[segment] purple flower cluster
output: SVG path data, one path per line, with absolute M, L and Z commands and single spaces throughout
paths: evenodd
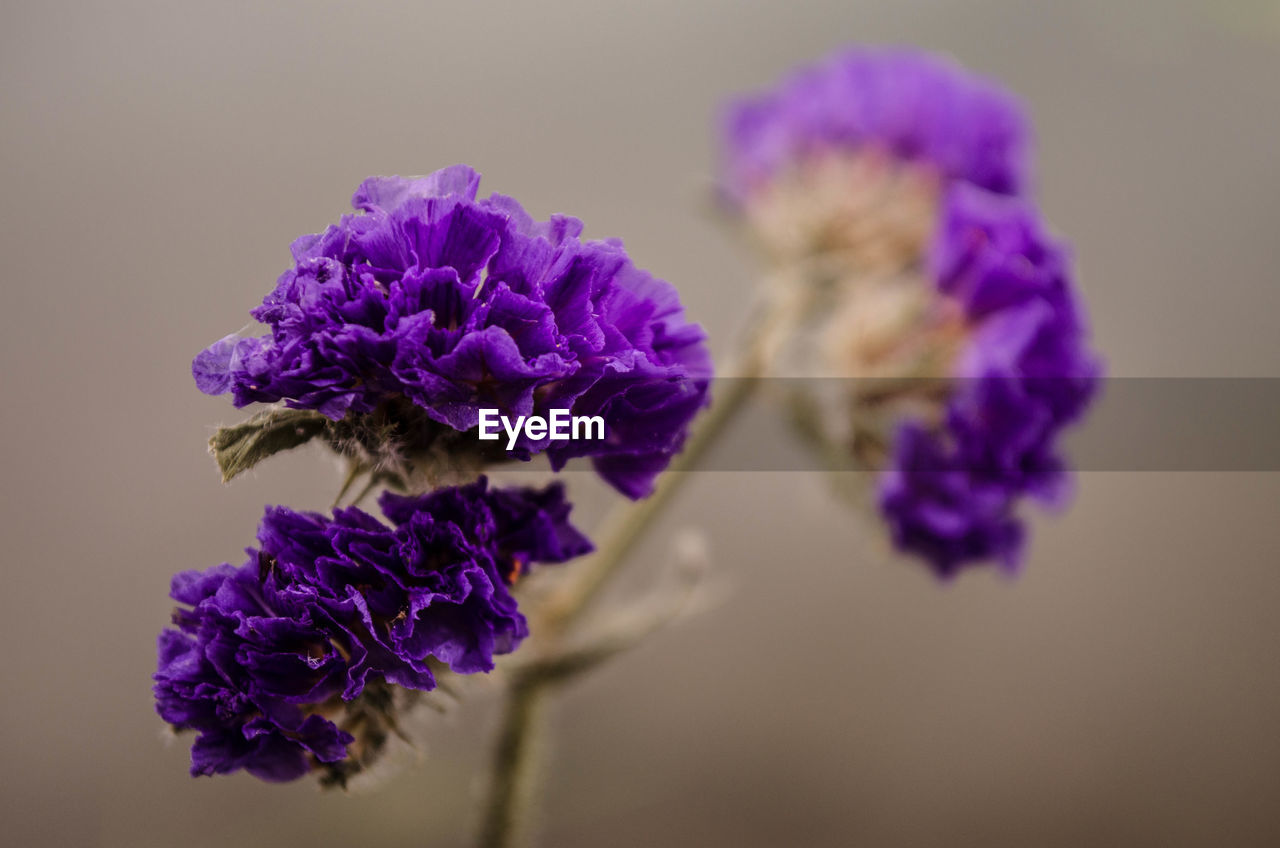
M 589 551 L 592 545 L 567 521 L 570 508 L 558 483 L 544 490 L 492 489 L 484 481 L 415 497 L 384 495 L 380 504 L 393 527 L 356 508 L 336 510 L 332 517 L 268 507 L 258 533 L 259 546 L 243 566 L 222 565 L 205 572 L 184 572 L 174 577 L 170 595 L 185 607 L 174 612 L 174 628 L 161 632 L 155 687 L 158 713 L 176 729 L 198 731 L 191 758 L 193 776 L 243 770 L 267 780 L 292 780 L 314 769 L 341 769 L 350 758 L 362 722 L 350 720 L 363 699 L 390 684 L 422 692 L 436 687 L 434 668 L 464 674 L 492 670 L 494 655 L 513 651 L 528 631 L 508 586 L 534 562 L 558 563 Z
M 935 56 L 910 49 L 849 48 L 793 73 L 776 88 L 732 102 L 725 114 L 722 136 L 720 187 L 731 203 L 746 203 L 754 192 L 801 162 L 835 152 L 875 149 L 897 160 L 927 164 L 948 180 L 961 180 L 997 193 L 1018 194 L 1026 185 L 1029 127 L 1017 102 L 1005 89 Z
M 1080 417 L 1094 392 L 1101 368 L 1087 351 L 1085 322 L 1073 291 L 1069 258 L 1063 247 L 1047 236 L 1034 204 L 1028 200 L 1030 130 L 1020 105 L 1005 89 L 934 56 L 910 50 L 853 48 L 794 74 L 776 88 L 731 104 L 723 132 L 721 188 L 730 201 L 746 211 L 768 202 L 768 189 L 794 172 L 830 157 L 872 155 L 937 178 L 937 199 L 917 208 L 937 217 L 922 228 L 933 239 L 898 239 L 923 255 L 907 257 L 903 269 L 922 268 L 922 285 L 939 309 L 924 314 L 961 314 L 959 339 L 949 373 L 937 374 L 952 386 L 938 424 L 902 417 L 894 426 L 889 469 L 880 478 L 879 503 L 897 547 L 925 558 L 939 574 L 950 575 L 967 563 L 998 560 L 1013 568 L 1021 561 L 1024 530 L 1015 508 L 1025 495 L 1052 502 L 1063 495 L 1067 471 L 1054 446 L 1064 427 Z M 890 220 L 863 229 L 892 233 L 897 222 Z M 902 329 L 903 334 L 932 332 L 925 324 Z
M 253 338 L 226 337 L 196 356 L 192 370 L 199 389 L 210 394 L 232 393 L 236 406 L 284 401 L 288 406 L 316 410 L 334 420 L 409 408 L 424 417 L 409 428 L 420 433 L 432 426 L 467 432 L 478 426 L 480 408 L 495 408 L 511 418 L 565 408 L 573 415 L 603 417 L 608 437 L 602 441 L 533 440 L 523 435 L 510 456 L 521 460 L 545 451 L 556 470 L 573 457 L 590 456 L 599 474 L 633 499 L 649 493 L 653 478 L 681 448 L 689 422 L 705 402 L 712 367 L 701 328 L 687 321 L 675 288 L 634 266 L 619 241 L 581 241 L 581 221 L 561 215 L 536 223 L 515 200 L 498 194 L 477 201 L 479 174 L 463 165 L 418 178 L 371 178 L 352 197 L 356 210 L 322 233 L 299 238 L 292 246 L 294 263 L 252 315 L 270 327 L 270 335 Z
M 899 424 L 891 468 L 881 479 L 880 504 L 897 546 L 925 557 L 944 576 L 969 562 L 999 560 L 1012 570 L 1021 560 L 1024 532 L 1014 508 L 1027 495 L 1052 504 L 1063 496 L 1067 473 L 1055 445 L 1063 429 L 1080 417 L 1094 393 L 1101 366 L 1086 348 L 1086 328 L 1071 284 L 1069 261 L 1064 247 L 1048 237 L 1033 205 L 1022 199 L 997 196 L 970 186 L 957 185 L 947 193 L 931 256 L 931 272 L 940 294 L 958 301 L 971 331 L 954 367 L 953 384 L 941 429 L 930 429 L 912 420 Z

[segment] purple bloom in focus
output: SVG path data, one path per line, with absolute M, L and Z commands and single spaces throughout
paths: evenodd
M 946 181 L 965 181 L 996 193 L 1015 194 L 1027 188 L 1029 126 L 1017 101 L 1002 87 L 941 58 L 910 49 L 848 48 L 817 64 L 795 72 L 774 89 L 737 100 L 727 109 L 722 130 L 720 190 L 732 204 L 746 204 L 753 194 L 805 162 L 831 154 L 878 152 L 896 160 L 927 165 Z
M 602 441 L 519 440 L 510 458 L 525 459 L 545 451 L 556 469 L 575 456 L 590 456 L 599 474 L 633 499 L 649 493 L 653 478 L 681 448 L 689 422 L 705 403 L 712 367 L 701 328 L 687 321 L 675 288 L 634 266 L 619 241 L 580 241 L 581 221 L 561 215 L 536 223 L 515 200 L 496 194 L 478 201 L 479 174 L 461 165 L 420 178 L 369 178 L 358 188 L 352 202 L 357 210 L 320 234 L 301 237 L 291 246 L 295 263 L 252 315 L 272 330 L 260 338 L 226 337 L 196 356 L 192 371 L 200 390 L 211 394 L 232 393 L 237 407 L 259 402 L 316 410 L 335 421 L 376 415 L 413 440 L 400 453 L 437 447 L 441 436 L 476 429 L 481 408 L 495 408 L 510 417 L 567 409 L 572 415 L 603 416 L 608 437 Z
M 1068 474 L 1055 446 L 1063 429 L 1080 417 L 1095 391 L 1102 367 L 1086 348 L 1087 331 L 1072 286 L 1067 251 L 1047 235 L 1033 205 L 957 183 L 945 197 L 929 268 L 939 293 L 959 303 L 969 330 L 955 364 L 953 386 L 941 428 L 928 429 L 916 422 L 900 424 L 890 466 L 881 481 L 880 503 L 897 546 L 925 557 L 941 575 L 950 575 L 965 563 L 996 559 L 1012 570 L 1020 563 L 1025 533 L 1014 511 L 1023 495 L 1054 503 L 1064 494 Z
M 569 507 L 558 484 L 542 490 L 492 489 L 483 481 L 418 497 L 382 496 L 382 506 L 393 527 L 356 508 L 338 510 L 331 516 L 268 507 L 258 533 L 259 545 L 243 566 L 222 565 L 205 572 L 183 572 L 174 577 L 170 596 L 183 605 L 174 613 L 175 628 L 160 633 L 155 690 L 158 713 L 177 730 L 194 729 L 198 734 L 192 750 L 192 775 L 220 774 L 242 769 L 266 780 L 292 780 L 316 768 L 338 781 L 374 754 L 394 722 L 391 685 L 419 691 L 433 690 L 440 669 L 462 674 L 491 671 L 494 655 L 514 651 L 528 631 L 508 586 L 534 562 L 561 562 L 589 551 L 592 545 L 567 522 Z M 380 738 L 365 739 L 374 720 L 381 721 Z

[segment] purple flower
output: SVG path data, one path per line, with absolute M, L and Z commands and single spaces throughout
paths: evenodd
M 561 562 L 590 551 L 590 543 L 567 522 L 569 507 L 558 484 L 544 490 L 492 489 L 483 481 L 414 498 L 384 495 L 381 504 L 393 527 L 356 508 L 337 510 L 332 517 L 269 507 L 258 532 L 259 546 L 243 566 L 222 565 L 205 572 L 184 572 L 174 577 L 170 596 L 182 604 L 173 617 L 176 628 L 161 632 L 155 688 L 158 713 L 177 729 L 199 732 L 191 754 L 194 776 L 244 770 L 266 780 L 291 780 L 317 768 L 339 781 L 373 755 L 394 723 L 394 686 L 421 691 L 433 690 L 440 669 L 462 674 L 491 671 L 495 655 L 514 651 L 528 631 L 508 586 L 534 562 Z
M 574 415 L 604 417 L 606 440 L 555 441 L 521 436 L 509 458 L 524 459 L 545 451 L 556 470 L 573 457 L 588 456 L 605 479 L 633 499 L 650 492 L 653 478 L 681 448 L 689 422 L 706 401 L 711 364 L 701 328 L 687 321 L 675 288 L 634 266 L 619 241 L 581 241 L 581 221 L 561 215 L 536 223 L 515 200 L 497 194 L 477 201 L 478 173 L 456 165 L 423 178 L 369 178 L 355 191 L 352 213 L 322 233 L 300 238 L 291 246 L 295 263 L 252 315 L 270 327 L 269 335 L 253 338 L 226 337 L 196 356 L 192 369 L 199 389 L 209 394 L 232 393 L 237 407 L 259 402 L 316 410 L 335 421 L 377 420 L 382 432 L 396 432 L 403 441 L 387 453 L 427 452 L 443 439 L 478 427 L 480 408 L 495 408 L 511 418 L 563 409 Z
M 773 89 L 737 100 L 728 107 L 722 128 L 720 188 L 725 198 L 737 206 L 748 202 L 752 195 L 805 162 L 834 154 L 881 153 L 896 160 L 927 165 L 945 181 L 962 180 L 996 193 L 1015 194 L 1023 191 L 1027 184 L 1029 126 L 1017 101 L 1003 88 L 940 58 L 911 49 L 847 48 L 812 66 L 798 70 Z
M 946 195 L 929 265 L 939 295 L 959 304 L 968 330 L 953 367 L 951 389 L 941 427 L 929 428 L 914 420 L 899 424 L 891 466 L 881 480 L 880 505 L 898 547 L 925 557 L 941 575 L 950 575 L 966 563 L 995 559 L 1012 569 L 1020 563 L 1025 533 L 1015 510 L 1025 495 L 1053 504 L 1065 495 L 1067 468 L 1056 447 L 1064 427 L 1079 419 L 1094 394 L 1102 368 L 1087 348 L 1087 332 L 1070 278 L 1070 264 L 1065 248 L 1048 236 L 1032 204 L 958 183 Z
M 1021 106 L 1006 89 L 938 57 L 908 49 L 850 48 L 796 72 L 772 89 L 731 103 L 721 132 L 720 190 L 769 260 L 789 271 L 821 267 L 826 350 L 850 382 L 850 417 L 836 425 L 859 467 L 888 467 L 879 480 L 879 505 L 897 548 L 921 556 L 944 576 L 969 563 L 997 560 L 1012 568 L 1020 562 L 1026 532 L 1016 510 L 1026 495 L 1053 503 L 1064 496 L 1068 472 L 1056 446 L 1062 430 L 1084 412 L 1101 370 L 1087 350 L 1084 321 L 1072 287 L 1066 249 L 1047 236 L 1033 205 L 1027 200 L 1031 131 Z

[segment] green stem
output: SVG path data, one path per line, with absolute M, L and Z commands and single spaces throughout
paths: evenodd
M 492 782 L 479 844 L 480 848 L 504 848 L 517 844 L 523 838 L 539 769 L 539 749 L 545 700 L 542 696 L 543 687 L 533 682 L 516 679 L 510 688 L 505 706 L 503 722 L 494 757 Z
M 553 599 L 543 625 L 543 635 L 553 642 L 564 634 L 590 605 L 634 548 L 639 539 L 672 500 L 712 443 L 744 407 L 761 384 L 771 358 L 772 346 L 803 320 L 814 299 L 806 293 L 790 310 L 766 308 L 750 325 L 738 367 L 729 371 L 709 411 L 697 420 L 683 450 L 659 478 L 653 493 L 643 501 L 623 506 L 605 521 L 597 551 L 583 566 L 578 579 L 559 597 Z M 539 718 L 548 691 L 560 680 L 551 676 L 517 677 L 509 690 L 504 721 L 493 764 L 494 772 L 482 833 L 481 848 L 507 848 L 519 844 L 520 824 L 532 801 L 536 768 L 532 761 L 541 724 Z
M 769 303 L 763 304 L 749 325 L 739 362 L 722 378 L 710 409 L 696 421 L 683 449 L 659 477 L 653 493 L 641 502 L 623 504 L 607 517 L 597 537 L 601 540 L 596 553 L 582 566 L 579 578 L 558 598 L 552 600 L 545 625 L 549 636 L 560 636 L 584 612 L 631 552 L 636 542 L 671 501 L 712 444 L 746 405 L 761 384 L 772 358 L 772 346 L 803 320 L 813 302 L 812 294 L 805 294 L 787 309 L 771 308 Z
M 746 404 L 759 384 L 758 373 L 729 380 L 713 406 L 704 416 L 683 450 L 660 477 L 652 494 L 647 498 L 609 515 L 600 534 L 602 541 L 595 555 L 583 565 L 580 577 L 561 598 L 555 600 L 546 624 L 552 635 L 558 635 L 569 628 L 587 608 L 631 552 L 638 540 L 670 503 L 715 439 Z

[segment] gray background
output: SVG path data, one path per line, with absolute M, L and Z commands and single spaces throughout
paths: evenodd
M 10 845 L 199 846 L 466 844 L 494 703 L 482 686 L 459 715 L 428 728 L 429 758 L 377 789 L 347 797 L 240 777 L 190 781 L 185 741 L 165 746 L 148 694 L 155 633 L 167 621 L 169 573 L 238 558 L 266 501 L 323 508 L 337 485 L 335 466 L 308 452 L 282 459 L 224 489 L 202 447 L 212 424 L 237 418 L 227 401 L 196 392 L 187 365 L 198 348 L 237 328 L 286 264 L 289 240 L 327 225 L 366 174 L 418 173 L 463 160 L 539 214 L 564 210 L 587 220 L 589 236 L 624 236 L 637 261 L 675 283 L 723 352 L 742 320 L 752 269 L 701 206 L 711 166 L 709 117 L 719 100 L 848 41 L 908 42 L 942 50 L 1003 80 L 1025 98 L 1040 129 L 1040 190 L 1050 218 L 1075 242 L 1098 341 L 1115 374 L 1130 376 L 1278 376 L 1280 43 L 1274 3 L 958 1 L 553 3 L 548 5 L 335 3 L 10 3 L 0 13 L 0 196 L 3 557 L 0 841 Z M 1033 555 L 1020 581 L 979 572 L 943 588 L 917 566 L 888 558 L 810 474 L 709 473 L 697 478 L 637 559 L 661 560 L 676 528 L 704 527 L 729 598 L 714 611 L 671 630 L 565 695 L 555 712 L 556 748 L 542 832 L 546 845 L 1280 845 L 1280 789 L 1277 474 L 1089 473 L 1081 476 L 1075 508 L 1058 520 L 1037 520 Z

